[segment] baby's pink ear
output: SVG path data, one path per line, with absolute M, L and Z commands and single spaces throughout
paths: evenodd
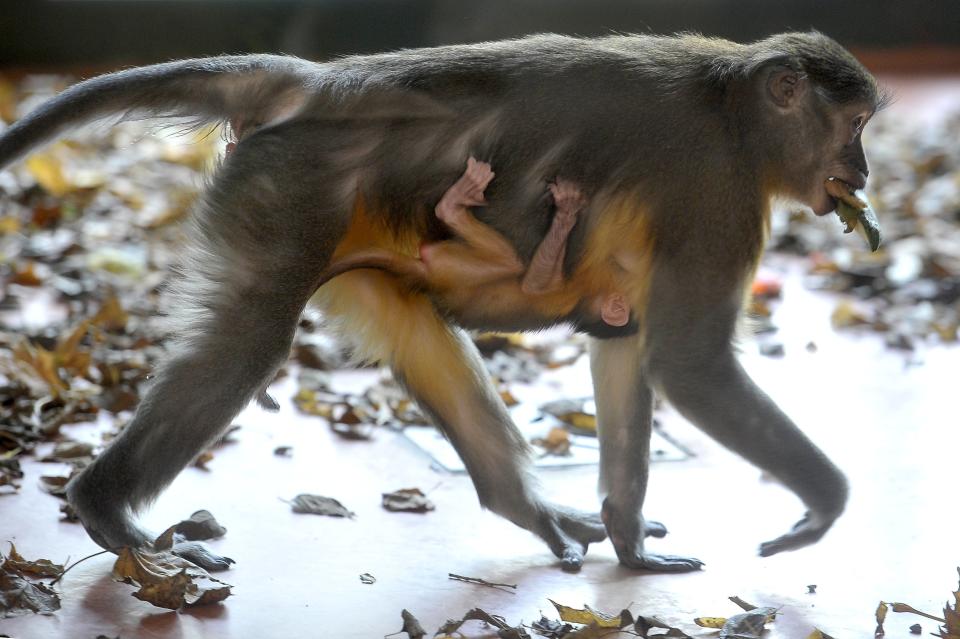
M 623 296 L 619 294 L 612 294 L 605 297 L 602 303 L 601 310 L 601 318 L 607 324 L 613 326 L 624 326 L 629 322 L 630 310 Z

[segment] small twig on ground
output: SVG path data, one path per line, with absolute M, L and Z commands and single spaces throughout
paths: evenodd
M 448 573 L 448 578 L 454 580 L 489 587 L 496 589 L 503 590 L 511 594 L 515 594 L 514 590 L 518 589 L 516 584 L 509 584 L 490 582 L 480 578 L 459 575 L 452 573 Z
M 62 579 L 66 573 L 79 564 L 91 558 L 110 552 L 109 550 L 104 550 L 79 559 L 77 562 L 76 562 L 66 567 L 63 571 L 57 578 L 50 582 L 49 586 L 52 587 Z

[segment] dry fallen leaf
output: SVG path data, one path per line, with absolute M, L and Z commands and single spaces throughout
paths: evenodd
M 183 535 L 185 539 L 192 541 L 200 541 L 213 539 L 224 536 L 228 530 L 219 523 L 209 511 L 205 510 L 200 510 L 195 512 L 187 519 L 182 521 L 174 526 L 175 532 Z
M 148 552 L 124 547 L 120 552 L 113 569 L 114 579 L 141 587 L 133 596 L 159 607 L 176 610 L 186 606 L 195 606 L 219 603 L 231 595 L 231 586 L 210 576 L 206 571 L 189 561 L 175 555 L 171 551 Z
M 18 552 L 12 542 L 8 542 L 10 545 L 10 550 L 3 563 L 3 569 L 8 571 L 21 573 L 37 577 L 58 577 L 63 573 L 64 569 L 63 565 L 55 564 L 49 560 L 45 559 L 41 559 L 30 561 L 23 558 Z
M 735 615 L 727 619 L 720 630 L 719 639 L 759 639 L 764 630 L 765 623 L 772 621 L 776 614 L 776 608 L 758 608 L 751 611 Z
M 883 626 L 888 609 L 887 605 L 882 600 L 878 605 L 875 614 L 877 625 L 874 636 L 883 636 L 885 633 Z
M 571 445 L 570 436 L 567 430 L 561 427 L 555 427 L 550 429 L 546 437 L 539 437 L 531 439 L 531 443 L 543 449 L 545 454 L 557 456 L 569 456 Z
M 594 624 L 601 628 L 621 628 L 634 622 L 632 615 L 627 623 L 624 623 L 623 613 L 630 614 L 626 609 L 619 615 L 615 616 L 607 614 L 594 610 L 587 605 L 582 609 L 577 609 L 560 604 L 548 598 L 557 610 L 562 621 L 583 625 Z
M 400 489 L 390 493 L 382 493 L 382 507 L 390 511 L 399 512 L 407 512 L 424 513 L 434 510 L 435 506 L 419 488 L 409 488 L 405 489 Z
M 53 590 L 42 583 L 29 581 L 17 573 L 0 570 L 0 618 L 7 618 L 30 613 L 45 614 L 51 614 L 60 609 L 60 598 Z
M 64 568 L 45 559 L 29 561 L 20 556 L 11 542 L 9 556 L 5 557 L 0 553 L 0 596 L 0 618 L 14 617 L 30 613 L 51 614 L 60 608 L 60 597 L 49 587 L 39 582 L 35 583 L 27 579 L 27 576 L 36 577 L 52 577 L 61 575 Z
M 401 613 L 403 621 L 403 626 L 399 632 L 405 632 L 410 639 L 421 639 L 427 634 L 418 621 L 408 610 L 403 609 Z
M 356 515 L 350 511 L 337 500 L 333 498 L 323 496 L 308 494 L 299 494 L 290 502 L 294 513 L 300 513 L 322 515 L 336 517 L 345 517 L 352 518 Z

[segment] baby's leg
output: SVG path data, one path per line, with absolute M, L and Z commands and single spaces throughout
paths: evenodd
M 439 251 L 433 249 L 439 245 L 425 245 L 421 250 L 421 257 L 427 265 L 428 270 L 433 271 L 434 255 L 456 256 L 471 263 L 468 268 L 475 274 L 474 280 L 480 279 L 484 280 L 522 273 L 523 266 L 513 246 L 493 228 L 480 222 L 473 216 L 468 207 L 484 205 L 483 192 L 494 176 L 489 164 L 477 161 L 471 157 L 468 161 L 466 171 L 460 179 L 445 192 L 435 209 L 438 218 L 450 227 L 453 232 L 463 240 L 465 244 L 449 244 Z M 443 260 L 444 266 L 450 266 L 452 261 Z M 477 271 L 474 267 L 478 265 L 482 268 Z
M 574 183 L 559 179 L 549 186 L 556 205 L 556 211 L 547 234 L 539 246 L 523 279 L 522 286 L 523 292 L 529 294 L 546 293 L 560 288 L 563 283 L 563 275 L 562 271 L 568 237 L 577 220 L 577 215 L 586 202 L 582 193 Z

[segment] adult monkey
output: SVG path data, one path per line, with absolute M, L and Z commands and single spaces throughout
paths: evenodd
M 130 425 L 99 458 L 69 485 L 69 496 L 90 535 L 106 549 L 149 542 L 130 514 L 155 497 L 270 379 L 286 358 L 298 316 L 331 260 L 374 245 L 412 254 L 417 243 L 444 235 L 430 208 L 472 155 L 497 167 L 498 177 L 477 217 L 509 239 L 526 262 L 549 225 L 543 181 L 559 174 L 581 186 L 590 203 L 567 241 L 566 279 L 596 282 L 595 293 L 608 290 L 613 260 L 630 274 L 625 294 L 641 320 L 638 335 L 594 342 L 590 353 L 600 426 L 603 520 L 545 502 L 528 471 L 526 445 L 489 382 L 471 341 L 451 325 L 517 329 L 536 328 L 577 316 L 548 316 L 523 308 L 489 317 L 480 308 L 443 316 L 444 300 L 407 289 L 391 274 L 370 270 L 347 273 L 319 289 L 316 299 L 362 356 L 384 361 L 447 434 L 465 462 L 483 505 L 543 538 L 568 570 L 579 568 L 587 545 L 609 534 L 623 565 L 674 572 L 699 568 L 698 559 L 649 554 L 642 544 L 647 527 L 641 513 L 647 480 L 652 388 L 656 387 L 703 431 L 777 477 L 803 500 L 808 512 L 790 532 L 760 547 L 765 556 L 818 541 L 844 508 L 848 488 L 842 474 L 750 380 L 734 357 L 730 339 L 765 240 L 771 197 L 785 195 L 824 215 L 836 206 L 822 185 L 831 176 L 861 188 L 868 174 L 859 134 L 881 101 L 874 78 L 836 42 L 818 33 L 792 33 L 745 45 L 694 36 L 615 36 L 588 40 L 546 34 L 519 40 L 348 58 L 325 64 L 271 56 L 231 57 L 170 63 L 103 76 L 72 87 L 8 129 L 0 139 L 0 167 L 72 125 L 124 111 L 255 123 L 213 179 L 194 218 L 193 245 L 177 288 L 171 351 Z

